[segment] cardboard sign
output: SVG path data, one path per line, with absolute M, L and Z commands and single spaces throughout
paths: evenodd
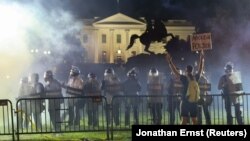
M 190 39 L 191 43 L 191 50 L 194 51 L 209 50 L 213 49 L 212 48 L 212 46 L 211 33 L 204 33 L 200 34 L 196 34 L 192 35 Z

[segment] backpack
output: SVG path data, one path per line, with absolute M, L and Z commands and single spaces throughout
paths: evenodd
M 187 93 L 186 95 L 189 102 L 194 103 L 198 102 L 200 98 L 200 90 L 199 85 L 195 78 L 192 80 L 188 77 L 187 76 L 188 80 L 188 84 Z

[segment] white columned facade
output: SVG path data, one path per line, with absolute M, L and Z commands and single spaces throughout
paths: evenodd
M 128 16 L 121 13 L 116 14 L 106 18 L 100 19 L 83 19 L 84 24 L 83 28 L 81 32 L 81 41 L 82 45 L 86 50 L 88 55 L 87 55 L 89 63 L 116 63 L 117 60 L 120 59 L 125 62 L 126 62 L 128 58 L 132 56 L 132 52 L 133 53 L 137 54 L 144 53 L 144 45 L 140 44 L 139 39 L 137 39 L 134 45 L 131 49 L 127 50 L 126 49 L 130 41 L 130 37 L 134 34 L 140 35 L 144 32 L 146 27 L 146 23 L 144 19 L 140 18 L 136 19 Z M 170 20 L 167 22 L 163 21 L 166 26 L 168 33 L 172 33 L 174 36 L 178 36 L 182 39 L 186 40 L 189 36 L 195 32 L 195 27 L 190 23 L 184 20 Z M 163 43 L 152 43 L 149 49 L 156 53 L 162 53 L 165 51 Z M 170 37 L 167 38 L 169 41 Z

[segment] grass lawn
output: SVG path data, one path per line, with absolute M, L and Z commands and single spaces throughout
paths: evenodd
M 107 141 L 106 138 L 106 132 L 87 132 L 83 133 L 69 133 L 53 134 L 36 134 L 20 135 L 20 140 L 23 141 Z M 129 131 L 119 131 L 114 132 L 114 141 L 131 141 L 131 132 Z M 0 141 L 8 141 L 12 140 L 11 136 L 0 136 Z

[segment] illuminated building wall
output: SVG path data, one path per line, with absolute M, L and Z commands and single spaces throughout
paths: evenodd
M 87 62 L 94 63 L 116 63 L 120 61 L 126 62 L 129 57 L 143 53 L 145 53 L 143 46 L 137 38 L 136 42 L 132 48 L 128 50 L 126 50 L 130 40 L 130 36 L 134 34 L 141 35 L 145 31 L 146 25 L 144 18 L 136 19 L 128 16 L 121 13 L 116 14 L 106 18 L 102 18 L 84 19 L 84 24 L 83 28 L 81 32 L 81 43 L 87 52 L 86 54 Z M 169 20 L 165 23 L 168 33 L 172 33 L 182 39 L 186 40 L 191 33 L 192 35 L 195 31 L 195 27 L 190 23 L 184 20 Z M 152 43 L 150 47 L 150 51 L 157 53 L 162 53 L 166 50 L 163 48 L 164 44 L 162 43 Z M 171 37 L 167 37 L 166 41 L 172 38 Z

